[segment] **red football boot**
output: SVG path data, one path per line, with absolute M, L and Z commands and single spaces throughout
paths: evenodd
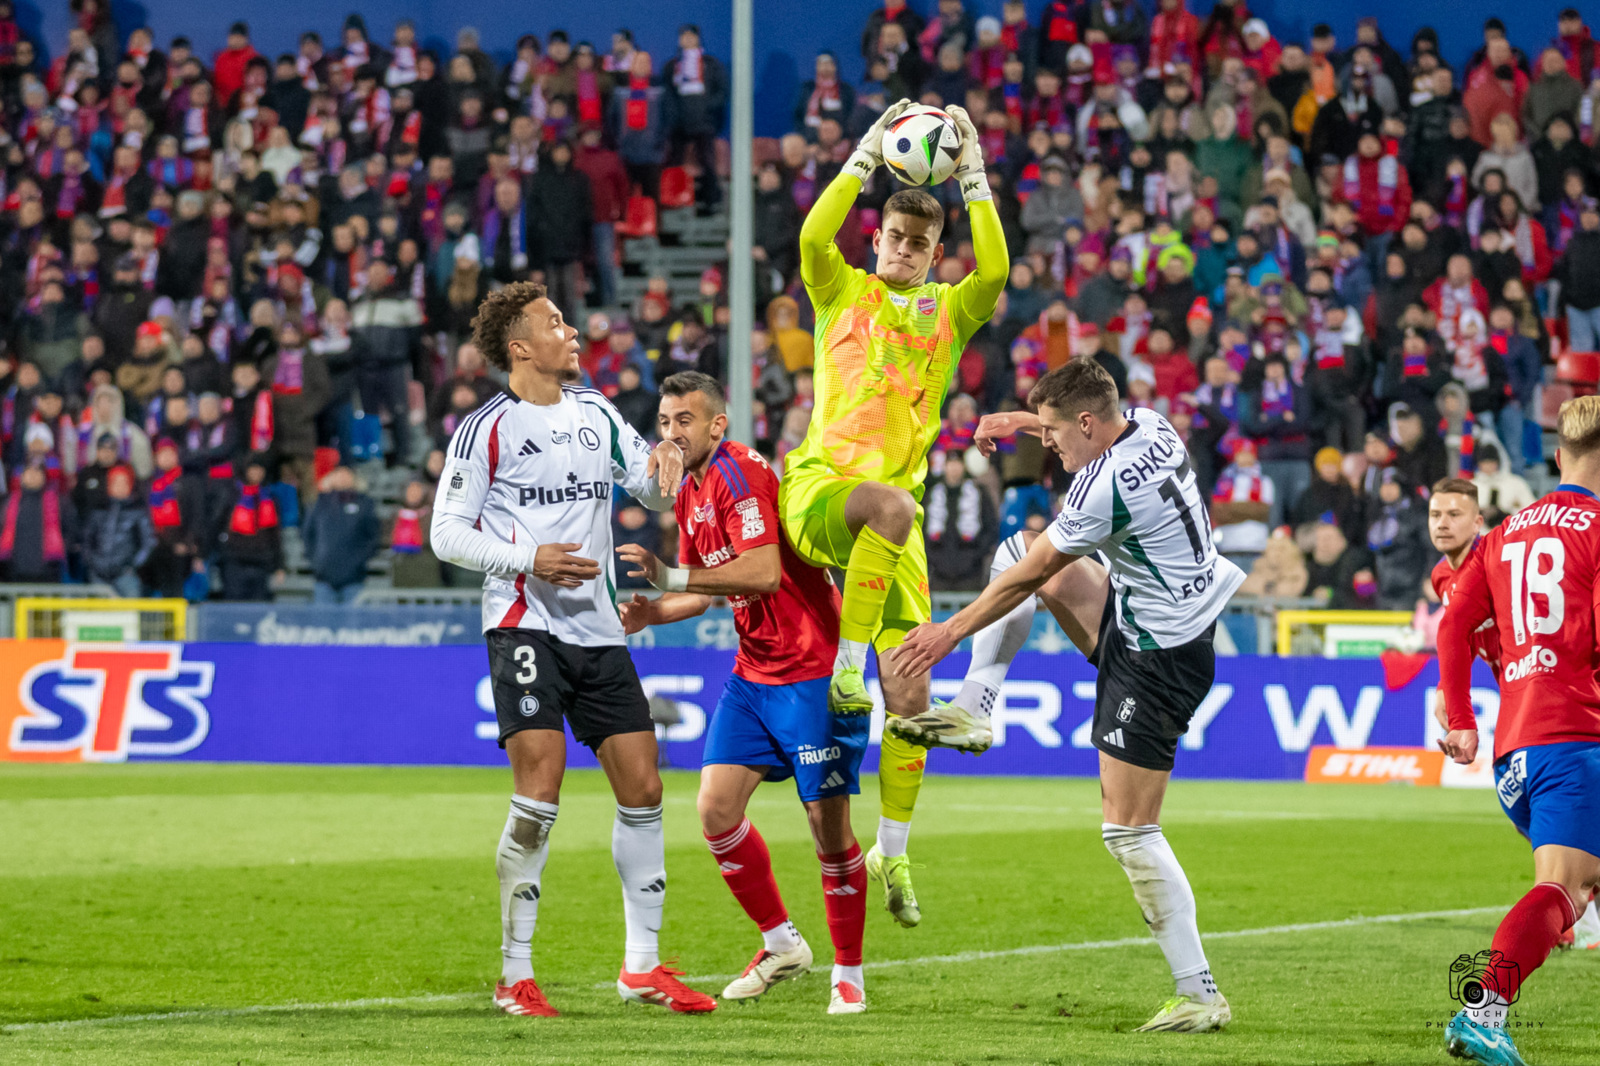
M 645 974 L 632 974 L 624 970 L 619 973 L 617 989 L 623 1001 L 665 1006 L 674 1012 L 685 1013 L 708 1013 L 715 1010 L 717 1005 L 713 997 L 687 987 L 678 980 L 685 972 L 662 965 Z
M 494 994 L 494 1003 L 501 1012 L 514 1015 L 549 1017 L 558 1017 L 559 1013 L 548 1001 L 533 979 L 525 979 L 508 986 L 497 983 Z

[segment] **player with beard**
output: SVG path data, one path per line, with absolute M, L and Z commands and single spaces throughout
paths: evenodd
M 751 999 L 810 968 L 813 953 L 791 921 L 780 895 L 765 842 L 745 814 L 750 799 L 760 783 L 793 778 L 808 819 L 821 865 L 825 910 L 835 949 L 829 1014 L 854 1014 L 866 1010 L 862 964 L 866 879 L 864 859 L 850 825 L 850 796 L 859 792 L 858 771 L 871 729 L 867 716 L 831 714 L 826 703 L 838 632 L 839 595 L 827 571 L 804 564 L 784 539 L 778 520 L 778 480 L 756 450 L 726 439 L 725 393 L 715 378 L 685 371 L 663 381 L 658 419 L 660 436 L 683 449 L 687 474 L 674 510 L 681 530 L 678 567 L 668 566 L 641 545 L 623 545 L 617 553 L 664 594 L 654 600 L 638 594 L 621 609 L 626 631 L 700 616 L 718 595 L 729 597 L 740 642 L 735 666 L 707 729 L 698 806 L 706 841 L 730 890 L 763 935 L 763 944 L 740 976 L 723 989 L 723 999 Z

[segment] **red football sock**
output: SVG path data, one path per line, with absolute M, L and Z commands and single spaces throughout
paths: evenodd
M 1535 885 L 1512 909 L 1499 925 L 1491 947 L 1513 965 L 1497 968 L 1494 988 L 1508 1004 L 1514 999 L 1521 984 L 1545 961 L 1563 932 L 1575 924 L 1577 915 L 1565 889 L 1557 883 L 1546 882 Z
M 772 871 L 770 855 L 762 837 L 746 818 L 734 829 L 715 837 L 707 836 L 707 843 L 721 870 L 726 883 L 741 906 L 763 933 L 787 921 L 788 916 Z
M 862 853 L 858 843 L 853 843 L 848 850 L 833 854 L 819 854 L 826 912 L 831 938 L 835 947 L 835 964 L 843 966 L 861 966 L 866 906 L 867 878 Z

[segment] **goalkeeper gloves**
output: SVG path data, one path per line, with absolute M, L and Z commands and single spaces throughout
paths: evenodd
M 956 124 L 961 141 L 961 154 L 952 176 L 958 183 L 964 202 L 968 204 L 981 200 L 990 200 L 992 195 L 987 180 L 983 156 L 976 129 L 967 111 L 959 105 L 949 105 L 944 110 Z
M 913 106 L 912 101 L 903 99 L 890 105 L 861 137 L 856 148 L 843 167 L 843 172 L 854 174 L 864 185 L 874 170 L 883 164 L 882 141 L 884 133 L 892 122 Z

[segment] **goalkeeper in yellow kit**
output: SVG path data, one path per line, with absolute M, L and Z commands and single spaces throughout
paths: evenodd
M 881 163 L 884 130 L 912 105 L 900 100 L 865 133 L 846 165 L 811 208 L 800 234 L 801 276 L 815 308 L 815 405 L 806 440 L 786 458 L 779 506 L 788 540 L 802 559 L 845 571 L 839 650 L 828 698 L 833 713 L 865 714 L 873 709 L 863 673 L 869 645 L 881 655 L 900 644 L 908 632 L 931 617 L 921 506 L 929 450 L 939 435 L 942 404 L 967 340 L 992 316 L 1010 269 L 1001 222 L 991 199 L 976 130 L 962 107 L 945 108 L 961 134 L 961 154 L 954 174 L 969 213 L 977 269 L 957 285 L 929 283 L 929 274 L 942 258 L 943 207 L 927 191 L 908 187 L 888 197 L 873 243 L 878 273 L 870 275 L 846 264 L 833 240 L 864 184 Z M 885 729 L 880 754 L 881 815 L 877 841 L 865 860 L 869 876 L 885 886 L 886 907 L 903 926 L 920 922 L 906 855 L 910 821 L 923 773 L 926 751 Z M 901 678 L 879 669 L 887 713 L 906 718 L 928 710 L 929 677 Z

